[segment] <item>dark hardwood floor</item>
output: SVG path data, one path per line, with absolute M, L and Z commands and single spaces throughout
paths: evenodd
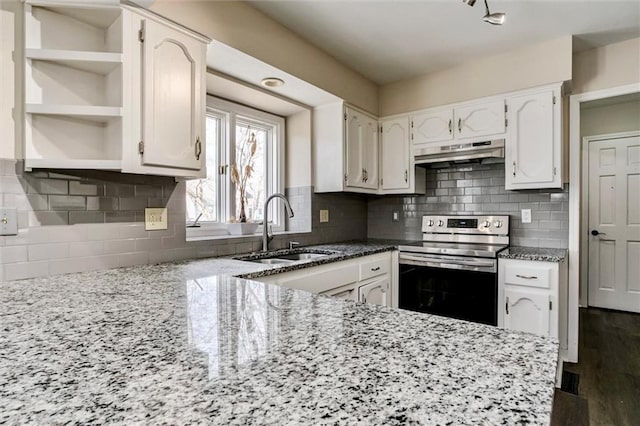
M 551 425 L 606 425 L 635 426 L 640 425 L 640 314 L 629 313 L 592 308 L 580 310 L 579 363 L 564 363 L 564 370 L 578 375 L 578 395 L 556 389 Z

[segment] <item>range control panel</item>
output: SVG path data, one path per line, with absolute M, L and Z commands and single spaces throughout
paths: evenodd
M 422 233 L 468 234 L 509 235 L 509 215 L 496 215 L 494 216 L 423 216 L 422 221 Z

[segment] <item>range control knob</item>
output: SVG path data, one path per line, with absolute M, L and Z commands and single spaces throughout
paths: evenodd
M 444 226 L 444 222 L 443 220 L 439 220 L 438 222 L 438 226 L 440 227 Z
M 491 226 L 491 222 L 488 220 L 484 221 L 484 225 L 483 223 L 484 228 L 489 228 Z
M 431 227 L 435 224 L 434 220 L 430 219 L 428 222 L 428 226 Z
M 497 228 L 501 228 L 502 226 L 502 221 L 497 220 L 497 221 L 494 222 L 494 227 Z

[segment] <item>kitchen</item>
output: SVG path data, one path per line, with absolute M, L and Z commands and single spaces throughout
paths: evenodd
M 421 183 L 415 176 L 424 173 L 425 195 L 407 195 L 407 189 L 388 190 L 387 195 L 378 195 L 378 188 L 360 188 L 356 194 L 343 187 L 340 162 L 342 134 L 320 145 L 323 130 L 339 132 L 340 126 L 311 126 L 312 121 L 337 116 L 340 124 L 345 99 L 355 116 L 399 119 L 408 112 L 449 105 L 462 108 L 475 99 L 516 99 L 525 89 L 572 80 L 573 92 L 579 94 L 637 83 L 637 61 L 630 60 L 638 38 L 572 54 L 571 36 L 556 38 L 442 73 L 431 73 L 418 80 L 385 84 L 379 87 L 245 3 L 156 3 L 151 9 L 213 40 L 208 46 L 206 88 L 227 99 L 250 90 L 253 106 L 286 116 L 286 135 L 297 142 L 285 144 L 285 174 L 280 183 L 296 214 L 287 224 L 294 234 L 277 233 L 269 248 L 286 248 L 291 240 L 307 246 L 371 238 L 423 240 L 423 215 L 442 216 L 462 212 L 510 216 L 510 245 L 567 249 L 572 243 L 570 193 L 566 178 L 556 187 L 511 192 L 504 188 L 508 177 L 504 163 L 461 164 L 443 168 L 402 168 L 398 181 Z M 3 208 L 18 207 L 18 235 L 2 237 L 2 281 L 39 277 L 61 290 L 65 287 L 58 274 L 241 254 L 262 250 L 262 236 L 206 239 L 205 226 L 184 229 L 186 183 L 167 177 L 96 170 L 82 171 L 52 167 L 25 172 L 21 144 L 2 143 Z M 188 293 L 216 293 L 216 281 L 200 283 L 212 269 L 194 266 L 195 271 L 185 271 L 180 279 L 198 282 L 186 285 Z M 22 125 L 12 120 L 12 108 L 22 108 L 20 100 L 3 96 L 3 119 L 9 139 L 22 140 Z M 251 72 L 264 76 L 281 76 L 286 82 L 279 98 L 263 100 L 264 94 Z M 17 94 L 23 68 L 7 62 L 3 49 L 3 78 L 3 94 Z M 168 208 L 168 230 L 147 231 L 144 226 L 144 208 Z M 595 78 L 584 70 L 601 56 L 614 57 L 625 65 L 608 64 Z M 240 276 L 270 266 L 252 262 L 232 261 Z M 394 250 L 386 250 L 392 258 L 385 263 L 391 290 L 390 306 L 394 306 Z M 568 316 L 577 315 L 578 285 L 568 286 Z M 370 283 L 376 277 L 359 278 L 367 262 L 358 260 L 359 256 L 353 257 L 356 275 L 350 282 Z M 140 266 L 156 280 L 165 280 L 177 271 Z M 365 323 L 371 308 L 347 305 L 349 313 Z M 300 293 L 273 290 L 276 300 L 305 299 Z M 523 67 L 539 71 L 523 74 L 511 70 L 515 56 Z M 21 33 L 20 22 L 10 19 L 2 31 Z M 97 271 L 84 276 L 99 285 L 110 286 Z M 469 73 L 487 75 L 482 84 L 459 84 L 473 79 Z M 461 4 L 452 12 L 457 16 L 479 11 Z M 320 298 L 308 302 L 322 305 L 331 319 L 337 306 L 324 306 Z M 530 209 L 533 217 L 530 225 L 520 219 L 520 211 Z M 276 199 L 272 217 L 285 216 L 281 203 Z M 329 104 L 325 116 L 308 106 Z M 198 323 L 198 313 L 175 319 Z M 211 260 L 224 272 L 227 260 Z M 577 351 L 577 334 L 566 344 Z M 541 51 L 549 58 L 548 64 L 538 61 Z M 119 290 L 126 295 L 128 286 L 116 286 L 115 299 Z M 440 87 L 458 87 L 460 92 L 442 91 Z M 486 26 L 475 12 L 472 22 Z M 497 205 L 496 210 L 486 210 L 482 203 Z M 2 3 L 4 12 L 18 6 Z M 277 310 L 266 307 L 265 316 L 273 315 Z M 158 296 L 166 303 L 172 294 L 162 294 Z M 320 161 L 321 155 L 332 156 L 333 161 Z M 304 92 L 310 101 L 295 99 Z M 241 22 L 241 32 L 229 22 Z M 555 86 L 545 88 L 546 92 L 561 90 Z M 177 300 L 185 300 L 186 294 L 175 294 Z M 396 335 L 412 332 L 396 328 Z M 310 319 L 292 317 L 303 324 Z M 380 156 L 384 162 L 393 150 Z M 476 203 L 472 197 L 489 197 Z M 558 169 L 568 174 L 566 163 Z M 330 267 L 327 258 L 319 267 Z M 380 255 L 376 248 L 366 254 Z M 69 290 L 81 290 L 70 283 Z M 123 110 L 129 104 L 121 100 Z

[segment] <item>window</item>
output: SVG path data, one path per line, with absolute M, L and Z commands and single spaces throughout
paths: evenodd
M 198 235 L 226 235 L 225 223 L 240 216 L 240 199 L 239 188 L 231 179 L 233 165 L 242 166 L 241 175 L 245 184 L 246 205 L 245 210 L 247 221 L 262 222 L 264 215 L 263 208 L 264 202 L 269 195 L 284 190 L 284 119 L 277 116 L 209 96 L 207 100 L 206 135 L 206 156 L 207 178 L 188 181 L 186 185 L 187 225 L 192 224 L 197 220 L 201 226 Z M 284 230 L 284 208 L 278 203 L 270 204 L 269 220 L 275 231 Z M 251 172 L 246 173 L 248 164 Z

